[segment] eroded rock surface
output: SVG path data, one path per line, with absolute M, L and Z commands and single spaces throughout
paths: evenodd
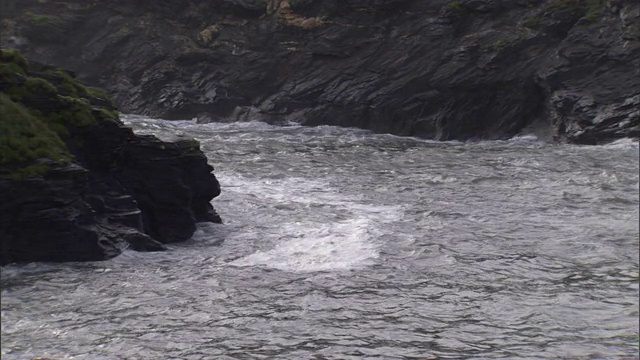
M 430 0 L 359 0 L 355 1 L 275 0 L 175 0 L 151 1 L 9 0 L 4 2 L 3 44 L 19 47 L 37 60 L 58 63 L 75 70 L 84 81 L 107 88 L 124 111 L 166 118 L 198 118 L 204 121 L 227 121 L 253 119 L 362 127 L 377 131 L 445 140 L 508 138 L 531 126 L 558 139 L 590 144 L 640 135 L 638 105 L 640 91 L 640 5 L 639 1 L 599 0 Z

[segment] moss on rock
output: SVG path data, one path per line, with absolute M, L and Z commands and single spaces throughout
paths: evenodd
M 5 94 L 0 93 L 0 106 L 2 117 L 0 124 L 0 175 L 9 175 L 13 177 L 22 177 L 41 174 L 47 171 L 47 166 L 36 161 L 42 158 L 48 158 L 58 162 L 69 162 L 71 156 L 65 144 L 55 131 L 50 128 L 47 123 L 20 104 L 13 101 Z
M 56 17 L 51 15 L 45 14 L 35 13 L 30 11 L 26 11 L 23 16 L 28 21 L 36 25 L 43 25 L 51 23 L 53 23 L 56 21 Z
M 57 162 L 69 162 L 73 156 L 69 151 L 69 147 L 76 147 L 70 132 L 76 129 L 99 125 L 103 121 L 118 121 L 118 115 L 112 100 L 100 89 L 86 87 L 75 80 L 70 72 L 60 69 L 47 66 L 45 72 L 30 72 L 28 61 L 17 51 L 12 49 L 0 49 L 0 176 L 21 177 L 44 174 L 48 168 L 39 160 L 47 158 Z
M 22 74 L 26 71 L 28 64 L 26 58 L 22 56 L 18 50 L 12 49 L 0 49 L 0 62 L 4 64 L 12 64 L 21 70 Z

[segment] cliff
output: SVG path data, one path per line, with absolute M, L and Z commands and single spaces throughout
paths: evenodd
M 640 135 L 640 3 L 636 1 L 604 0 L 356 0 L 350 1 L 328 0 L 171 0 L 153 1 L 3 0 L 2 43 L 19 48 L 38 61 L 58 63 L 77 72 L 82 80 L 106 88 L 124 111 L 171 119 L 197 117 L 202 121 L 229 121 L 251 119 L 362 127 L 376 131 L 444 140 L 495 139 L 508 138 L 525 130 L 542 132 L 558 140 L 591 144 Z
M 143 251 L 164 250 L 163 244 L 186 240 L 194 233 L 196 221 L 221 222 L 210 203 L 221 189 L 196 140 L 180 137 L 163 141 L 152 136 L 137 136 L 119 120 L 113 101 L 100 90 L 82 85 L 67 71 L 51 66 L 27 62 L 16 50 L 0 49 L 0 264 L 33 261 L 85 261 L 106 259 L 117 255 L 126 248 Z

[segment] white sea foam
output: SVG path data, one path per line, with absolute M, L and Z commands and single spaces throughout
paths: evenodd
M 234 261 L 230 264 L 237 266 L 265 266 L 282 270 L 300 272 L 331 271 L 342 270 L 365 266 L 379 256 L 378 245 L 375 240 L 378 233 L 373 227 L 370 220 L 364 219 L 355 219 L 333 224 L 295 223 L 283 225 L 283 233 L 286 234 L 274 248 L 265 252 L 259 251 Z
M 278 238 L 273 240 L 276 244 L 270 249 L 256 252 L 232 262 L 234 266 L 264 266 L 289 271 L 300 271 L 304 272 L 344 270 L 368 265 L 379 255 L 377 238 L 383 233 L 379 230 L 379 224 L 391 223 L 398 220 L 403 214 L 399 206 L 375 206 L 357 196 L 351 196 L 341 193 L 326 181 L 301 178 L 267 179 L 249 181 L 240 177 L 232 176 L 232 183 L 242 185 L 228 190 L 251 196 L 251 200 L 270 206 L 276 204 L 293 209 L 313 208 L 315 220 L 294 217 L 290 222 L 278 225 Z M 334 215 L 339 212 L 348 218 L 338 220 Z
M 537 136 L 533 134 L 526 134 L 524 135 L 518 135 L 511 138 L 510 141 L 517 142 L 536 142 L 540 141 L 538 137 L 539 136 Z
M 277 130 L 282 128 L 282 126 L 273 125 L 259 121 L 231 122 L 214 122 L 202 124 L 193 119 L 177 120 L 173 120 L 169 121 L 160 119 L 154 119 L 143 115 L 124 114 L 120 117 L 126 125 L 135 125 L 137 133 L 153 132 L 151 130 L 168 129 L 174 130 L 181 129 L 188 131 L 189 129 L 221 131 L 228 131 L 249 130 L 262 131 Z M 295 125 L 289 125 L 291 128 Z M 154 134 L 159 135 L 155 131 Z M 146 132 L 144 129 L 148 129 Z
M 227 192 L 242 196 L 248 196 L 253 199 L 258 199 L 264 206 L 281 205 L 311 207 L 318 206 L 331 208 L 335 211 L 342 210 L 352 214 L 353 219 L 365 219 L 372 220 L 378 223 L 389 223 L 400 220 L 403 215 L 403 207 L 396 205 L 374 205 L 361 196 L 353 194 L 346 194 L 331 185 L 331 178 L 315 180 L 298 177 L 290 177 L 279 179 L 250 179 L 233 174 L 226 174 L 219 177 Z M 451 182 L 457 179 L 444 179 L 440 177 L 441 182 Z
M 168 245 L 168 252 L 138 253 L 130 251 L 109 261 L 88 263 L 8 265 L 0 269 L 2 281 L 2 358 L 27 359 L 38 357 L 111 360 L 113 356 L 145 358 L 219 358 L 241 354 L 247 357 L 308 358 L 315 352 L 324 357 L 349 358 L 358 347 L 366 357 L 391 358 L 424 353 L 424 328 L 442 330 L 477 319 L 472 326 L 456 326 L 428 355 L 437 356 L 483 349 L 479 356 L 487 358 L 503 357 L 510 349 L 485 346 L 496 339 L 523 338 L 517 349 L 526 358 L 547 357 L 568 358 L 637 353 L 638 238 L 638 150 L 632 139 L 595 147 L 550 143 L 540 134 L 540 142 L 499 141 L 444 144 L 336 128 L 280 128 L 261 123 L 203 124 L 143 120 L 130 122 L 137 131 L 162 135 L 181 131 L 200 140 L 222 184 L 222 194 L 212 202 L 225 224 L 200 224 L 191 241 Z M 367 346 L 366 339 L 379 343 L 393 337 L 387 346 Z M 541 347 L 550 338 L 531 335 L 551 333 L 554 346 Z
M 638 149 L 639 147 L 639 143 L 638 139 L 628 138 L 622 138 L 624 139 L 619 139 L 610 143 L 602 145 L 600 146 L 602 147 L 612 149 Z

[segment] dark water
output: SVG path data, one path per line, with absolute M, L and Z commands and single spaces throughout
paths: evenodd
M 200 139 L 223 186 L 223 194 L 213 202 L 226 224 L 201 226 L 193 239 L 164 253 L 127 253 L 107 262 L 8 266 L 2 269 L 2 359 L 30 359 L 39 355 L 60 359 L 345 359 L 638 358 L 639 244 L 638 143 L 626 139 L 610 145 L 589 147 L 547 144 L 528 136 L 507 141 L 470 143 L 438 143 L 331 127 L 275 127 L 259 123 L 212 124 L 204 125 L 129 117 L 128 121 L 139 131 L 161 135 L 180 131 Z

